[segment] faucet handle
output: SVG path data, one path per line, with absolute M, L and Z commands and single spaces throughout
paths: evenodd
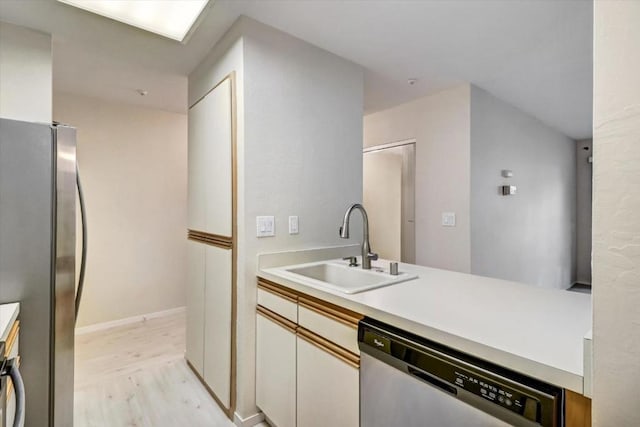
M 398 262 L 391 262 L 390 265 L 390 274 L 393 275 L 399 275 L 398 266 Z
M 344 260 L 349 261 L 349 266 L 351 267 L 358 266 L 357 259 L 358 258 L 354 256 L 351 256 L 342 258 Z
M 367 258 L 374 261 L 377 260 L 378 260 L 379 256 L 377 253 L 371 253 L 371 252 L 367 254 Z

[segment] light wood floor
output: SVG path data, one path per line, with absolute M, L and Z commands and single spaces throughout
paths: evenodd
M 176 427 L 180 426 L 199 427 L 230 427 L 234 424 L 227 418 L 188 367 L 184 359 L 185 337 L 185 313 L 172 315 L 76 337 L 75 406 L 74 423 L 76 427 Z

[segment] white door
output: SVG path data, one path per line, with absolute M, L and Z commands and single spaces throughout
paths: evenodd
M 204 320 L 205 308 L 204 304 L 205 286 L 205 253 L 206 245 L 188 240 L 187 249 L 188 260 L 187 283 L 187 311 L 186 315 L 187 319 L 186 336 L 186 357 L 196 371 L 202 376 L 204 365 Z
M 415 209 L 415 142 L 403 142 L 401 143 L 365 148 L 363 156 L 363 203 L 368 213 L 371 245 L 373 251 L 379 254 L 381 258 L 411 263 L 415 263 L 415 225 L 414 221 Z
M 231 335 L 232 279 L 231 275 L 232 269 L 232 250 L 206 245 L 205 254 L 204 330 L 204 380 L 226 409 L 230 407 L 231 359 Z
M 222 236 L 232 236 L 232 109 L 231 96 L 231 79 L 226 79 L 189 110 L 189 221 L 188 228 Z
M 359 369 L 298 336 L 297 341 L 297 425 L 301 427 L 359 427 Z
M 280 325 L 258 312 L 256 328 L 256 404 L 277 427 L 296 427 L 296 333 Z
M 379 152 L 365 153 L 363 164 L 363 201 L 368 213 L 371 246 L 373 251 L 379 254 L 381 258 L 400 261 L 401 257 L 401 232 L 402 220 L 401 216 L 402 190 L 402 157 L 392 152 L 380 151 Z

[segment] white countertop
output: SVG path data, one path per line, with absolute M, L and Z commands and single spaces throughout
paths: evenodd
M 282 267 L 283 254 L 278 254 L 277 262 L 261 260 L 258 274 L 264 278 L 376 319 L 491 362 L 573 391 L 583 394 L 583 339 L 591 328 L 591 296 L 587 294 L 547 289 L 519 283 L 407 264 L 400 264 L 400 271 L 417 274 L 419 279 L 351 295 L 318 287 L 311 282 L 290 279 Z M 293 263 L 308 262 L 304 257 L 292 256 Z M 372 265 L 388 266 L 388 262 L 380 261 Z
M 4 304 L 0 305 L 0 341 L 5 341 L 9 333 L 11 328 L 19 313 L 19 303 L 12 303 L 10 304 Z

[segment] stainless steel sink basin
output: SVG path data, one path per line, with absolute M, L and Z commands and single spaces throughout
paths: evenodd
M 365 270 L 358 267 L 350 267 L 344 264 L 333 262 L 324 262 L 311 265 L 294 267 L 285 270 L 289 273 L 300 276 L 305 279 L 313 281 L 316 285 L 333 289 L 348 294 L 352 294 L 398 283 L 416 278 L 418 276 L 405 273 L 397 275 L 391 275 L 385 272 L 375 269 L 369 270 Z

